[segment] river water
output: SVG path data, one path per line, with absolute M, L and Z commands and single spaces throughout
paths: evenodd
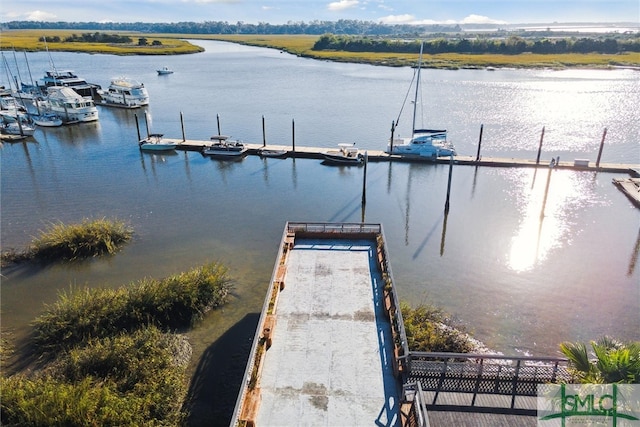
M 187 139 L 207 139 L 217 132 L 217 116 L 223 133 L 257 144 L 263 141 L 262 116 L 267 144 L 291 144 L 295 122 L 295 145 L 332 147 L 341 142 L 356 142 L 361 149 L 383 150 L 408 89 L 414 70 L 310 60 L 273 50 L 209 41 L 195 41 L 207 50 L 200 54 L 166 57 L 125 57 L 64 53 L 28 53 L 28 63 L 34 80 L 42 76 L 52 60 L 58 69 L 70 68 L 89 81 L 107 86 L 110 78 L 123 75 L 143 81 L 150 94 L 151 106 L 134 112 L 100 107 L 100 122 L 37 131 L 32 141 L 4 144 L 2 149 L 1 218 L 2 249 L 22 247 L 51 222 L 76 222 L 88 217 L 114 217 L 128 221 L 136 231 L 134 241 L 113 258 L 72 265 L 5 269 L 2 274 L 2 328 L 18 337 L 28 331 L 28 323 L 63 291 L 76 287 L 119 286 L 146 277 L 164 277 L 216 259 L 229 266 L 235 285 L 233 301 L 223 310 L 212 314 L 190 334 L 198 357 L 221 341 L 237 349 L 240 366 L 251 335 L 268 285 L 285 221 L 382 222 L 400 299 L 416 304 L 426 301 L 441 306 L 488 346 L 508 354 L 557 355 L 558 343 L 567 340 L 587 341 L 608 334 L 621 339 L 638 339 L 640 329 L 638 253 L 640 242 L 640 212 L 610 183 L 615 174 L 539 169 L 454 167 L 449 215 L 444 212 L 449 165 L 370 162 L 367 171 L 367 208 L 361 206 L 363 168 L 332 167 L 307 159 L 262 159 L 251 156 L 232 164 L 210 159 L 194 151 L 160 155 L 142 153 L 137 149 L 136 114 L 144 133 L 143 113 L 148 111 L 150 131 L 181 138 L 181 113 Z M 446 127 L 460 155 L 476 155 L 480 126 L 484 125 L 481 155 L 535 159 L 544 126 L 543 162 L 560 155 L 561 160 L 596 159 L 603 130 L 608 128 L 601 162 L 640 163 L 640 72 L 629 70 L 424 70 L 424 94 L 419 102 L 426 116 L 425 127 Z M 30 79 L 22 52 L 15 55 L 23 81 Z M 176 73 L 157 77 L 155 69 L 167 65 Z M 401 118 L 397 134 L 406 135 L 409 119 Z M 241 323 L 245 331 L 229 338 Z M 543 191 L 550 176 L 547 202 Z M 11 54 L 7 63 L 15 70 Z

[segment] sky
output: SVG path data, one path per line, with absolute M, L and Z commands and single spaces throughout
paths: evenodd
M 485 23 L 494 24 L 600 22 L 640 22 L 640 0 L 55 0 L 2 0 L 0 4 L 0 22 L 19 20 L 82 22 L 184 22 L 225 21 L 233 24 L 240 22 L 254 24 L 258 23 L 283 24 L 290 22 L 335 21 L 342 19 L 405 24 L 456 24 Z

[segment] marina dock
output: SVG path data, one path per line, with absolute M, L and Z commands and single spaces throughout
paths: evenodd
M 432 353 L 410 351 L 390 266 L 382 226 L 378 224 L 352 223 L 289 223 L 285 227 L 230 425 L 251 427 L 271 425 L 364 425 L 439 427 L 454 425 L 503 426 L 535 426 L 537 385 L 572 381 L 566 359 L 554 357 L 523 357 L 488 354 Z
M 463 165 L 493 167 L 516 167 L 549 168 L 549 161 L 544 160 L 489 157 L 481 157 L 458 155 L 453 158 L 455 165 Z M 575 159 L 571 160 L 561 160 L 553 165 L 558 169 L 564 169 L 632 174 L 632 171 L 640 168 L 640 164 L 610 163 L 600 163 L 583 159 Z M 452 160 L 448 157 L 440 157 L 435 159 L 394 155 L 390 155 L 380 150 L 361 150 L 361 152 L 366 151 L 369 162 L 387 162 L 391 161 L 406 162 L 425 162 L 447 164 Z M 323 159 L 322 153 L 328 148 L 304 146 L 294 146 L 274 145 L 268 144 L 266 148 L 277 150 L 287 150 L 287 157 L 296 158 Z M 165 141 L 175 143 L 178 150 L 193 151 L 201 151 L 212 144 L 212 141 L 168 138 L 164 138 Z M 261 144 L 244 143 L 248 149 L 247 154 L 252 155 L 259 155 L 259 149 L 266 147 Z
M 396 307 L 390 272 L 385 269 L 386 259 L 381 225 L 372 224 L 317 224 L 287 223 L 269 290 L 267 294 L 232 424 L 251 426 L 304 424 L 309 425 L 399 425 L 399 404 L 401 385 L 398 379 L 398 354 L 401 350 L 401 334 L 397 331 L 398 317 L 392 307 Z

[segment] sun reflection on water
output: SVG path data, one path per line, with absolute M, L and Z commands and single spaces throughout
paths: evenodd
M 508 257 L 508 267 L 517 272 L 529 271 L 535 267 L 543 264 L 553 250 L 571 242 L 569 232 L 574 214 L 578 208 L 593 200 L 593 192 L 584 176 L 573 172 L 550 169 L 538 169 L 538 170 L 514 175 L 514 191 L 520 193 L 518 197 L 520 201 L 518 208 L 521 213 L 521 220 L 517 231 L 511 240 L 511 245 Z

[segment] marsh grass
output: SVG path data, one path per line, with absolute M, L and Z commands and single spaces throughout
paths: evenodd
M 2 265 L 5 265 L 33 260 L 44 262 L 60 261 L 74 261 L 106 255 L 112 255 L 119 251 L 123 245 L 130 241 L 133 235 L 133 231 L 124 221 L 103 219 L 85 219 L 80 223 L 67 225 L 60 222 L 50 224 L 48 228 L 40 231 L 40 235 L 34 238 L 28 248 L 23 251 L 9 250 L 2 253 Z
M 176 363 L 173 355 L 176 351 L 176 339 L 152 327 L 139 330 L 129 335 L 125 334 L 89 341 L 86 345 L 62 354 L 53 366 L 35 377 L 20 375 L 0 379 L 2 387 L 2 425 L 60 426 L 115 425 L 158 425 L 176 426 L 183 418 L 180 408 L 186 392 L 184 376 L 186 363 Z
M 127 44 L 123 43 L 62 42 L 49 42 L 45 43 L 40 39 L 44 36 L 51 37 L 57 36 L 63 39 L 72 35 L 82 33 L 84 30 L 40 30 L 31 29 L 27 30 L 3 30 L 0 39 L 0 50 L 32 51 L 43 51 L 47 49 L 51 51 L 60 51 L 122 55 L 167 55 L 197 53 L 203 51 L 203 49 L 173 35 L 169 37 L 161 34 L 152 34 L 133 32 L 102 31 L 102 32 L 127 36 L 136 41 L 140 38 L 146 38 L 150 44 L 155 39 L 163 44 L 155 46 L 150 45 L 140 46 L 136 43 Z
M 281 50 L 296 55 L 316 59 L 342 62 L 363 63 L 387 66 L 414 66 L 417 62 L 418 54 L 411 54 L 380 52 L 353 52 L 326 50 L 318 51 L 313 50 L 313 46 L 320 36 L 314 35 L 185 34 L 120 32 L 111 32 L 137 40 L 141 37 L 162 42 L 162 46 L 148 46 L 90 43 L 48 43 L 49 50 L 126 55 L 134 55 L 138 54 L 155 55 L 194 53 L 204 50 L 188 42 L 184 39 L 218 40 Z M 531 68 L 557 68 L 580 67 L 605 68 L 615 66 L 640 66 L 640 53 L 634 52 L 623 54 L 531 54 L 527 53 L 516 55 L 478 54 L 464 54 L 450 53 L 424 56 L 424 67 L 448 69 L 496 67 Z M 65 37 L 82 32 L 77 30 L 47 30 L 45 35 L 42 30 L 4 30 L 0 39 L 0 48 L 4 50 L 17 49 L 15 50 L 41 51 L 45 50 L 44 43 L 37 40 L 44 35 Z
M 34 321 L 33 342 L 44 354 L 67 349 L 92 339 L 111 336 L 122 331 L 132 331 L 152 324 L 164 330 L 172 330 L 190 327 L 209 310 L 225 303 L 228 297 L 231 285 L 226 268 L 216 263 L 211 263 L 201 267 L 160 280 L 152 279 L 144 279 L 134 284 L 117 289 L 84 288 L 61 293 L 57 302 L 50 306 Z
M 33 323 L 31 357 L 38 360 L 37 370 L 25 370 L 9 377 L 0 376 L 1 401 L 0 424 L 10 426 L 85 426 L 89 425 L 166 426 L 181 425 L 187 415 L 183 407 L 187 389 L 186 369 L 191 357 L 192 349 L 185 336 L 174 334 L 174 329 L 190 327 L 209 310 L 226 302 L 231 288 L 226 267 L 215 262 L 159 280 L 147 279 L 116 289 L 80 289 L 62 293 L 56 303 L 48 307 Z

